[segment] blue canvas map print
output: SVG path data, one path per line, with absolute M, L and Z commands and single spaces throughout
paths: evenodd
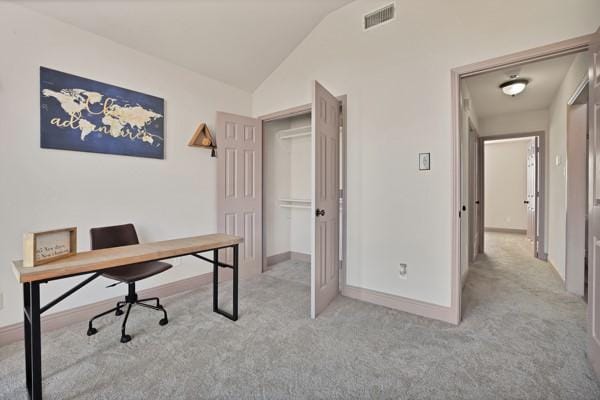
M 164 99 L 50 69 L 40 67 L 41 147 L 48 148 L 164 159 Z

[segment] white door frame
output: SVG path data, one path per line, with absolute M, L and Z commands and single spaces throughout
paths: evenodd
M 450 71 L 451 84 L 452 148 L 452 171 L 451 222 L 451 306 L 452 323 L 459 324 L 461 320 L 461 262 L 460 255 L 461 247 L 460 222 L 459 213 L 461 205 L 460 149 L 460 101 L 461 97 L 460 82 L 461 78 L 541 60 L 584 51 L 588 50 L 594 34 L 590 34 L 548 45 L 484 61 L 455 68 Z
M 346 284 L 347 254 L 347 158 L 347 95 L 336 96 L 340 103 L 342 124 L 341 136 L 342 144 L 340 152 L 340 157 L 342 157 L 341 173 L 342 175 L 340 181 L 343 188 L 343 194 L 340 208 L 342 212 L 341 219 L 342 228 L 340 237 L 341 249 L 340 253 L 341 257 L 341 270 L 339 275 L 340 287 L 340 293 L 345 288 Z M 267 122 L 301 115 L 312 112 L 312 103 L 302 105 L 279 111 L 258 117 L 262 126 L 262 135 L 265 132 L 264 125 Z M 263 222 L 262 226 L 263 250 L 263 265 L 262 272 L 267 271 L 267 261 L 265 227 L 265 223 L 264 219 L 266 214 L 264 208 L 264 200 L 263 202 Z M 263 139 L 263 158 L 266 153 L 265 145 L 267 141 Z M 265 180 L 265 171 L 263 167 L 263 183 Z M 267 186 L 263 184 L 263 190 Z
M 590 81 L 587 75 L 579 85 L 567 103 L 567 154 L 566 158 L 567 172 L 566 184 L 567 192 L 565 220 L 566 227 L 565 234 L 565 284 L 566 290 L 585 298 L 585 262 L 588 239 L 587 225 L 588 207 L 588 196 L 581 196 L 580 191 L 581 186 L 585 186 L 586 194 L 589 190 L 588 173 L 588 162 L 582 160 L 579 156 L 582 150 L 587 155 L 589 151 L 588 137 L 588 118 L 589 114 L 588 101 L 588 94 L 584 92 Z M 581 112 L 585 112 L 583 123 L 586 126 L 581 126 L 581 121 L 577 119 L 573 120 L 574 114 L 578 119 Z M 585 103 L 578 102 L 581 95 L 585 95 Z M 572 131 L 580 131 L 579 136 Z M 587 161 L 587 157 L 582 158 Z

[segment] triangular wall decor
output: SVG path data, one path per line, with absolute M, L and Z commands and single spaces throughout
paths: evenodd
M 210 131 L 208 127 L 205 123 L 200 123 L 200 124 L 195 131 L 192 137 L 188 143 L 188 146 L 195 147 L 211 148 L 211 149 L 216 147 L 214 140 Z

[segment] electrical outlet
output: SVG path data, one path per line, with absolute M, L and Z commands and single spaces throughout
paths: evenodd
M 407 279 L 407 268 L 408 268 L 406 263 L 400 263 L 399 266 L 399 275 L 401 279 Z

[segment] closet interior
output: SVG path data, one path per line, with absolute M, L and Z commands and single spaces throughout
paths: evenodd
M 291 259 L 310 263 L 311 243 L 311 139 L 311 112 L 266 122 L 263 125 L 263 213 L 265 269 L 269 269 L 274 265 Z

